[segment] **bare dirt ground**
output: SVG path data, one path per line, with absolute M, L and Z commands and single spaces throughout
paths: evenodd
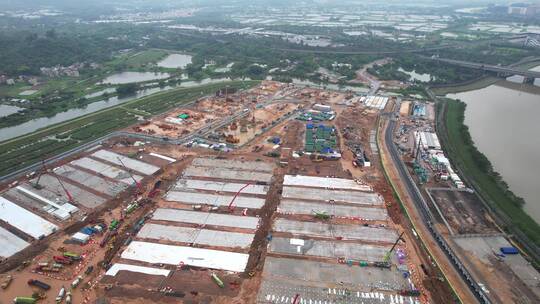
M 74 303 L 92 303 L 97 299 L 105 299 L 111 303 L 255 303 L 261 280 L 271 226 L 277 215 L 275 211 L 281 198 L 283 178 L 284 174 L 295 174 L 352 178 L 372 186 L 374 190 L 382 195 L 390 218 L 382 224 L 398 231 L 405 231 L 404 240 L 397 245 L 407 251 L 413 282 L 421 290 L 421 302 L 447 303 L 452 297 L 446 283 L 439 280 L 440 275 L 411 229 L 384 176 L 377 152 L 370 149 L 370 132 L 376 128 L 378 113 L 361 107 L 349 108 L 341 105 L 347 95 L 310 89 L 292 90 L 287 85 L 268 82 L 248 93 L 231 96 L 230 107 L 224 107 L 228 97 L 211 97 L 200 100 L 195 106 L 188 109 L 178 109 L 154 119 L 146 127 L 150 130 L 167 117 L 189 112 L 191 117 L 202 115 L 200 119 L 188 127 L 188 133 L 207 123 L 211 119 L 249 104 L 255 107 L 254 101 L 263 101 L 274 94 L 295 93 L 287 98 L 297 99 L 306 107 L 316 102 L 332 105 L 338 116 L 335 121 L 323 123 L 335 125 L 338 131 L 338 145 L 344 154 L 341 160 L 316 162 L 306 156 L 294 156 L 293 151 L 300 151 L 304 146 L 305 123 L 292 119 L 269 127 L 272 121 L 297 107 L 298 103 L 286 102 L 274 104 L 265 108 L 255 110 L 255 130 L 262 130 L 263 124 L 268 126 L 263 136 L 254 136 L 248 144 L 233 152 L 225 153 L 208 149 L 160 144 L 146 144 L 134 147 L 135 140 L 118 138 L 102 145 L 111 150 L 155 165 L 161 168 L 156 174 L 146 177 L 141 183 L 141 207 L 129 215 L 125 215 L 117 236 L 111 238 L 103 248 L 98 245 L 105 236 L 96 234 L 91 243 L 84 246 L 63 243 L 69 235 L 92 223 L 102 222 L 109 224 L 112 220 L 121 218 L 123 209 L 134 200 L 135 188 L 130 188 L 106 203 L 100 208 L 88 212 L 84 221 L 66 225 L 62 231 L 35 243 L 28 249 L 9 259 L 7 263 L 0 264 L 0 273 L 13 275 L 15 279 L 10 287 L 0 293 L 0 303 L 7 303 L 17 296 L 30 296 L 33 290 L 24 283 L 30 278 L 42 279 L 53 287 L 46 294 L 47 298 L 41 303 L 52 303 L 60 288 L 69 285 L 77 275 L 81 274 L 90 266 L 94 266 L 94 272 L 84 276 L 82 284 L 73 291 Z M 174 271 L 169 277 L 154 276 L 122 271 L 116 277 L 106 277 L 104 266 L 123 260 L 119 256 L 131 239 L 137 238 L 133 227 L 141 218 L 149 218 L 148 214 L 158 207 L 170 207 L 192 210 L 193 206 L 164 200 L 163 196 L 196 157 L 211 156 L 229 159 L 257 160 L 275 164 L 272 181 L 269 186 L 265 204 L 261 209 L 248 211 L 246 215 L 259 217 L 261 221 L 249 249 L 226 250 L 250 253 L 245 272 L 235 273 L 183 266 L 150 265 L 140 262 L 140 266 L 161 267 Z M 33 273 L 37 263 L 50 260 L 60 247 L 66 250 L 87 255 L 80 266 L 73 265 L 52 276 Z M 350 142 L 357 142 L 365 148 L 372 164 L 370 168 L 357 168 L 352 165 L 353 156 L 349 148 Z M 267 142 L 268 137 L 280 136 L 279 157 L 264 156 L 274 149 L 274 144 Z M 334 219 L 335 224 L 362 225 L 361 221 L 353 219 Z M 214 272 L 224 281 L 225 287 L 220 289 L 209 276 Z M 149 156 L 151 152 L 174 158 L 176 162 L 169 164 L 165 160 Z M 147 197 L 157 181 L 161 181 L 160 192 L 154 197 Z M 242 208 L 234 208 L 232 215 L 242 215 Z M 23 261 L 29 261 L 26 268 L 15 270 Z M 225 208 L 218 208 L 217 213 L 231 213 Z M 235 228 L 227 228 L 223 231 L 246 232 Z M 168 131 L 162 134 L 168 136 L 179 135 Z M 199 246 L 205 248 L 221 249 L 215 246 Z M 177 226 L 197 227 L 186 223 Z M 185 134 L 179 128 L 173 131 Z M 425 271 L 420 268 L 421 264 L 425 265 Z M 74 158 L 61 161 L 66 163 Z M 437 247 L 433 241 L 430 246 Z

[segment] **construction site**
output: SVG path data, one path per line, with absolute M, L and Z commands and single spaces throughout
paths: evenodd
M 540 299 L 540 277 L 537 270 L 529 263 L 529 257 L 520 253 L 516 245 L 496 222 L 480 196 L 464 181 L 447 157 L 435 130 L 435 108 L 433 103 L 413 101 L 404 101 L 395 107 L 395 111 L 399 118 L 393 136 L 394 142 L 398 150 L 411 178 L 420 189 L 433 222 L 431 227 L 444 241 L 447 246 L 447 251 L 463 262 L 471 277 L 471 281 L 478 282 L 479 293 L 489 301 L 495 303 L 534 303 Z M 501 284 L 501 279 L 509 284 Z
M 349 92 L 328 91 L 268 81 L 251 89 L 234 92 L 225 88 L 183 107 L 145 121 L 127 129 L 122 133 L 51 164 L 44 161 L 39 170 L 27 173 L 3 186 L 0 196 L 0 285 L 0 303 L 273 303 L 440 303 L 455 297 L 447 282 L 404 216 L 381 167 L 377 138 L 379 116 L 397 103 L 394 97 L 369 97 L 361 99 Z

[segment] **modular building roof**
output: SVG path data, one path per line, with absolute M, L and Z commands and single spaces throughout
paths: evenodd
M 31 212 L 21 207 L 2 197 L 0 197 L 0 219 L 6 222 L 12 226 L 22 231 L 36 239 L 40 238 L 40 237 L 49 235 L 59 228 L 55 225 Z
M 121 255 L 122 258 L 150 263 L 160 263 L 172 265 L 178 265 L 182 264 L 191 266 L 230 271 L 237 272 L 241 272 L 245 270 L 249 256 L 248 254 L 222 251 L 189 247 L 168 245 L 147 242 L 133 241 Z
M 285 198 L 308 200 L 327 201 L 343 202 L 358 205 L 382 205 L 384 201 L 382 197 L 379 194 L 371 192 L 365 192 L 345 190 L 318 188 L 312 188 L 308 189 L 299 187 L 284 186 L 282 196 Z
M 0 258 L 7 258 L 29 246 L 30 244 L 2 227 L 0 227 Z

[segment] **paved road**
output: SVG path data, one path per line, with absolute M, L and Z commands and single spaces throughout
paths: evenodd
M 502 73 L 506 75 L 519 75 L 527 77 L 532 79 L 536 78 L 540 78 L 540 72 L 531 71 L 518 69 L 512 67 L 498 66 L 471 62 L 456 60 L 434 57 L 423 57 L 428 58 L 432 60 L 446 63 L 463 67 L 482 70 L 486 71 L 490 71 L 498 73 Z
M 491 303 L 490 301 L 480 287 L 460 261 L 457 256 L 449 246 L 433 225 L 433 215 L 415 183 L 409 173 L 394 142 L 394 134 L 396 123 L 395 118 L 390 118 L 385 134 L 385 141 L 387 150 L 390 152 L 391 160 L 393 162 L 399 173 L 400 178 L 420 215 L 422 220 L 431 233 L 433 237 L 438 243 L 462 278 L 468 285 L 473 293 L 480 303 Z

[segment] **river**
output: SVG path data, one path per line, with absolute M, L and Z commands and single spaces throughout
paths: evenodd
M 465 124 L 469 127 L 472 138 L 479 151 L 486 155 L 491 162 L 495 170 L 500 173 L 513 192 L 525 200 L 524 210 L 534 219 L 540 223 L 540 184 L 539 180 L 540 164 L 538 160 L 540 148 L 540 121 L 539 117 L 540 109 L 540 88 L 501 81 L 495 84 L 481 89 L 447 95 L 447 97 L 461 100 L 467 104 L 465 115 Z
M 42 128 L 69 120 L 98 111 L 110 107 L 143 97 L 160 92 L 176 88 L 186 88 L 209 84 L 212 84 L 232 80 L 229 78 L 208 78 L 198 81 L 186 81 L 174 86 L 156 87 L 138 91 L 135 95 L 123 97 L 120 98 L 116 96 L 88 104 L 85 108 L 77 108 L 58 113 L 51 117 L 45 117 L 34 119 L 18 125 L 0 129 L 0 141 L 8 140 L 12 138 L 30 133 Z M 0 108 L 0 118 L 3 112 L 12 111 L 11 106 L 3 105 Z M 245 80 L 250 80 L 249 78 L 245 78 Z M 103 94 L 105 90 L 100 93 Z

